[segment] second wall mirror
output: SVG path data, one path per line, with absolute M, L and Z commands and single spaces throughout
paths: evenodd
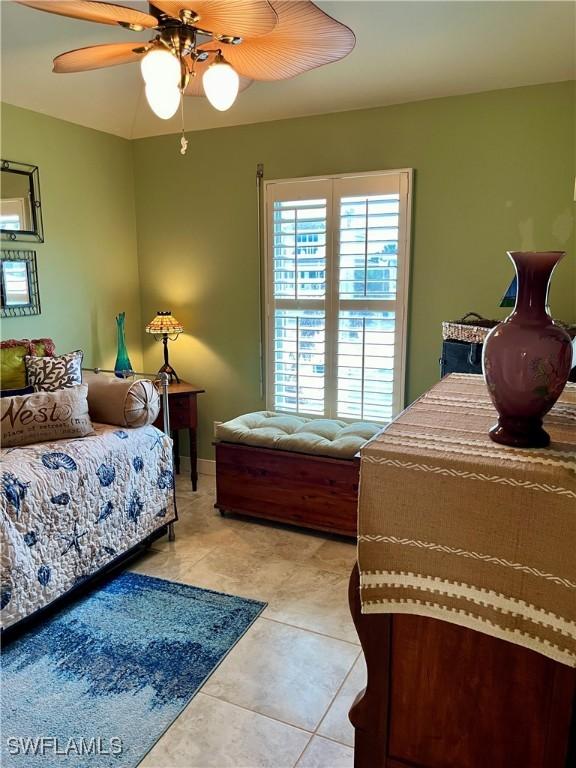
M 0 254 L 0 317 L 15 317 L 40 314 L 40 302 L 36 261 L 36 255 L 34 251 L 2 250 Z

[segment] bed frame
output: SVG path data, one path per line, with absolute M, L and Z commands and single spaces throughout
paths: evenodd
M 129 550 L 122 553 L 83 581 L 55 599 L 50 603 L 6 628 L 2 628 L 1 635 L 4 644 L 11 641 L 28 629 L 60 609 L 74 598 L 89 591 L 105 581 L 150 546 L 152 542 L 161 537 L 167 532 L 170 541 L 175 540 L 174 527 L 174 521 L 160 527 Z M 130 376 L 146 378 L 155 381 L 159 381 L 162 401 L 163 422 L 162 431 L 170 437 L 169 404 L 168 389 L 169 377 L 166 373 L 152 374 L 131 372 Z M 83 371 L 99 374 L 116 374 L 111 370 L 96 368 L 82 368 Z M 177 519 L 176 497 L 174 488 L 174 501 Z

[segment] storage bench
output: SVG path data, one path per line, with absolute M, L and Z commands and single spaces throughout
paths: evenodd
M 243 415 L 216 427 L 216 507 L 222 512 L 233 512 L 351 536 L 356 536 L 357 499 L 360 463 L 358 453 L 363 444 L 382 429 L 378 425 L 364 422 L 351 424 L 338 420 L 310 419 L 265 411 Z

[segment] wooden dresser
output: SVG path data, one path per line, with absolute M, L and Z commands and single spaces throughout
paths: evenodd
M 576 387 L 570 384 L 543 423 L 551 436 L 550 449 L 512 449 L 492 443 L 487 433 L 496 416 L 481 376 L 452 374 L 432 388 L 362 450 L 358 527 L 358 562 L 350 581 L 350 606 L 368 666 L 368 686 L 351 709 L 350 718 L 355 727 L 355 768 L 576 768 Z
M 463 627 L 427 617 L 405 615 L 361 614 L 357 567 L 350 581 L 350 606 L 369 669 L 369 687 L 360 693 L 349 714 L 355 729 L 355 768 L 574 768 L 576 764 L 576 726 L 575 721 L 576 671 L 528 649 Z

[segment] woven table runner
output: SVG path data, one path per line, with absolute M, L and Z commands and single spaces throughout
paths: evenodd
M 362 609 L 364 613 L 413 613 L 458 624 L 528 647 L 567 665 L 576 666 L 576 385 L 570 383 L 543 423 L 552 441 L 547 449 L 515 449 L 495 444 L 487 434 L 497 417 L 481 375 L 452 374 L 438 383 L 362 449 L 359 506 L 358 560 L 360 569 Z

